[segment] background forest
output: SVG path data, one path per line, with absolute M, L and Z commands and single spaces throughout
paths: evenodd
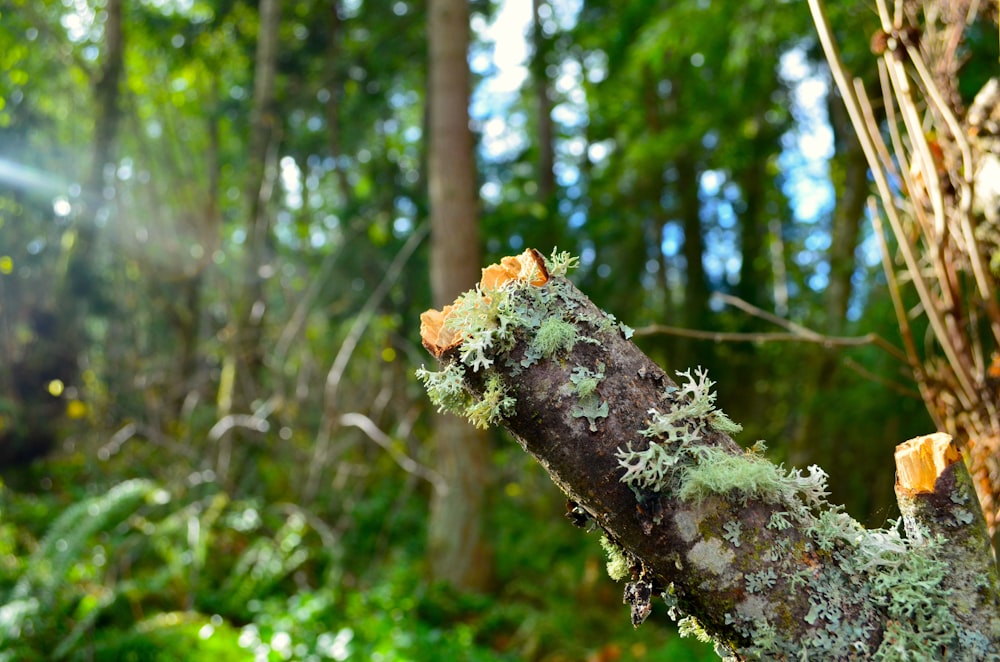
M 459 35 L 427 28 L 433 8 L 412 0 L 0 0 L 0 630 L 0 660 L 713 660 L 710 647 L 678 637 L 664 609 L 634 632 L 597 540 L 566 521 L 563 496 L 505 434 L 462 432 L 486 453 L 480 468 L 442 438 L 456 423 L 436 414 L 413 375 L 429 358 L 418 341 L 419 314 L 433 304 L 431 277 L 442 232 L 431 232 L 430 165 L 458 156 L 429 140 L 432 60 Z M 432 0 L 471 27 L 467 64 L 478 220 L 461 253 L 477 267 L 529 247 L 581 256 L 574 280 L 595 302 L 635 328 L 639 346 L 671 371 L 704 365 L 718 384 L 720 406 L 745 427 L 740 442 L 767 439 L 773 460 L 829 471 L 833 497 L 859 520 L 880 526 L 893 517 L 891 449 L 901 441 L 934 428 L 898 350 L 899 333 L 866 210 L 868 168 L 832 84 L 805 4 L 759 0 L 506 0 L 501 2 Z M 847 68 L 875 87 L 876 72 L 868 41 L 879 21 L 867 2 L 829 8 Z M 997 67 L 996 31 L 969 24 L 961 93 L 967 103 Z M 441 560 L 474 544 L 466 569 Z

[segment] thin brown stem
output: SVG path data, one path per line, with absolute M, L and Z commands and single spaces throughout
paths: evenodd
M 770 332 L 721 332 L 691 329 L 667 325 L 654 324 L 635 329 L 634 336 L 639 337 L 657 335 L 669 335 L 710 341 L 718 343 L 727 342 L 747 342 L 757 344 L 772 342 L 797 342 L 817 344 L 827 348 L 840 347 L 852 347 L 872 345 L 879 347 L 901 362 L 909 364 L 907 357 L 897 348 L 876 334 L 871 333 L 860 336 L 826 336 L 807 329 L 805 333 L 790 332 L 786 333 Z

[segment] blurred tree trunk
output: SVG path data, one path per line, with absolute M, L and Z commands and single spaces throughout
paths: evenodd
M 836 88 L 831 87 L 828 96 L 828 111 L 836 145 L 835 153 L 831 165 L 836 204 L 831 216 L 830 227 L 831 243 L 828 254 L 830 265 L 829 283 L 824 295 L 825 332 L 831 335 L 843 334 L 846 326 L 846 316 L 852 291 L 852 278 L 856 265 L 855 254 L 860 235 L 860 226 L 868 193 L 868 165 Z M 804 418 L 798 428 L 798 432 L 791 437 L 789 459 L 792 464 L 807 464 L 817 460 L 815 454 L 823 423 L 819 415 L 825 407 L 836 376 L 842 354 L 833 348 L 818 348 L 819 359 L 811 363 L 812 377 L 803 381 L 805 407 L 801 410 Z
M 346 172 L 341 161 L 343 151 L 341 129 L 340 108 L 343 92 L 342 67 L 340 61 L 342 54 L 342 42 L 343 22 L 339 15 L 340 2 L 333 2 L 329 8 L 326 63 L 327 73 L 326 81 L 328 96 L 325 106 L 329 149 L 333 160 L 338 193 L 342 197 L 340 204 L 346 208 L 351 188 Z
M 467 59 L 469 24 L 468 6 L 465 0 L 432 0 L 429 5 L 429 195 L 431 214 L 431 282 L 435 307 L 451 303 L 458 295 L 478 281 L 481 261 L 480 257 L 474 143 L 468 124 L 469 78 Z M 447 490 L 433 492 L 429 529 L 429 556 L 433 576 L 462 589 L 479 590 L 486 588 L 493 572 L 490 553 L 483 537 L 483 501 L 489 477 L 489 447 L 487 437 L 463 420 L 448 414 L 439 414 L 435 421 L 435 437 L 438 468 L 447 484 Z
M 550 92 L 549 78 L 547 72 L 547 56 L 551 47 L 542 27 L 541 9 L 548 4 L 543 0 L 533 0 L 533 24 L 532 39 L 534 50 L 532 61 L 532 72 L 538 111 L 538 132 L 537 136 L 539 153 L 538 162 L 538 201 L 547 206 L 551 204 L 556 188 L 554 169 L 554 129 L 551 115 L 553 108 Z
M 99 280 L 92 272 L 95 219 L 114 194 L 108 188 L 114 181 L 117 138 L 122 116 L 120 86 L 124 70 L 124 37 L 122 0 L 108 0 L 105 11 L 107 16 L 103 28 L 104 39 L 101 64 L 93 84 L 94 108 L 94 131 L 92 159 L 87 186 L 88 208 L 84 211 L 88 221 L 77 225 L 66 264 L 59 293 L 59 314 L 65 318 L 59 322 L 66 328 L 73 328 L 77 321 L 64 317 L 84 314 L 88 302 L 101 296 L 97 289 Z
M 38 333 L 39 339 L 33 346 L 42 350 L 43 363 L 51 362 L 61 368 L 57 373 L 66 384 L 76 381 L 78 375 L 77 356 L 85 336 L 83 328 L 86 315 L 106 306 L 112 297 L 104 291 L 104 283 L 95 264 L 96 227 L 114 196 L 113 184 L 116 178 L 117 145 L 122 116 L 120 87 L 124 72 L 124 49 L 123 0 L 108 0 L 106 4 L 100 65 L 93 84 L 94 116 L 93 152 L 82 217 L 83 221 L 66 231 L 62 239 L 67 252 L 65 266 L 56 291 L 56 311 L 38 311 L 47 320 L 51 314 L 52 330 L 50 334 Z M 36 416 L 41 428 L 46 428 L 51 420 L 62 415 L 61 405 L 50 402 L 49 416 Z M 56 353 L 44 349 L 46 336 L 60 346 Z M 52 368 L 37 368 L 41 375 Z M 47 439 L 43 433 L 39 438 Z
M 235 353 L 226 358 L 220 381 L 218 402 L 219 416 L 249 413 L 254 400 L 260 396 L 261 377 L 265 353 L 262 340 L 266 307 L 265 282 L 270 274 L 268 261 L 271 248 L 269 206 L 276 176 L 277 145 L 280 139 L 280 120 L 276 112 L 275 89 L 280 18 L 280 0 L 259 0 L 259 25 L 255 57 L 254 86 L 244 198 L 247 205 L 246 237 L 244 243 L 242 293 L 235 305 Z M 233 433 L 227 432 L 220 440 L 216 471 L 223 484 L 228 484 L 233 466 L 239 462 L 233 458 Z
M 683 321 L 688 328 L 703 328 L 710 294 L 703 262 L 704 242 L 700 212 L 701 208 L 699 196 L 699 173 L 694 158 L 684 155 L 675 163 L 678 172 L 677 187 L 680 214 L 683 224 L 684 238 L 683 253 L 686 265 L 686 285 L 684 297 L 684 306 Z
M 766 197 L 768 184 L 767 159 L 774 141 L 759 127 L 757 134 L 745 143 L 747 153 L 747 166 L 735 175 L 741 191 L 743 207 L 742 212 L 738 214 L 740 222 L 740 245 L 742 259 L 739 282 L 736 288 L 736 295 L 758 307 L 768 308 L 768 297 L 773 281 L 767 247 L 768 222 L 766 216 Z M 756 121 L 761 128 L 766 124 L 761 112 Z
M 107 16 L 104 26 L 104 60 L 94 88 L 96 107 L 94 150 L 94 158 L 91 173 L 91 190 L 100 195 L 103 189 L 105 168 L 115 161 L 115 144 L 121 118 L 120 85 L 124 69 L 124 41 L 122 0 L 108 0 L 105 9 Z
M 220 116 L 218 99 L 213 95 L 211 108 L 206 117 L 208 148 L 204 158 L 207 177 L 203 207 L 192 215 L 193 234 L 201 244 L 203 257 L 191 272 L 185 273 L 179 285 L 180 293 L 179 302 L 172 307 L 174 323 L 179 337 L 178 382 L 172 414 L 178 417 L 183 416 L 185 403 L 190 393 L 199 389 L 199 357 L 205 265 L 218 245 L 222 220 L 219 206 L 221 166 L 220 157 Z
M 842 101 L 832 88 L 828 96 L 828 112 L 836 143 L 835 156 L 832 163 L 836 205 L 833 211 L 831 227 L 831 245 L 829 250 L 830 268 L 830 277 L 826 295 L 827 331 L 833 334 L 841 333 L 844 329 L 852 288 L 852 279 L 856 266 L 855 256 L 867 197 L 869 193 L 867 164 L 859 142 L 852 128 Z
M 247 181 L 245 196 L 248 205 L 245 260 L 243 310 L 241 309 L 239 353 L 244 372 L 241 382 L 242 403 L 247 404 L 255 397 L 264 360 L 264 353 L 261 341 L 266 305 L 264 287 L 270 247 L 270 222 L 268 207 L 274 187 L 276 148 L 281 128 L 275 106 L 275 84 L 277 69 L 278 35 L 280 20 L 280 0 L 259 0 L 259 28 L 255 59 L 254 88 Z

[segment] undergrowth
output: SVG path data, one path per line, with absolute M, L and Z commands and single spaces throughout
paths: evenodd
M 81 660 L 413 660 L 500 661 L 558 659 L 678 660 L 715 659 L 708 649 L 678 639 L 667 624 L 633 633 L 616 587 L 603 576 L 603 554 L 596 538 L 586 541 L 558 515 L 559 497 L 543 475 L 524 466 L 511 475 L 506 497 L 497 505 L 490 522 L 496 547 L 498 591 L 474 597 L 426 581 L 422 533 L 427 510 L 424 499 L 409 499 L 400 507 L 389 489 L 377 489 L 351 513 L 355 521 L 345 528 L 328 527 L 321 516 L 287 503 L 232 497 L 212 481 L 178 487 L 138 478 L 94 489 L 56 462 L 51 468 L 68 491 L 15 491 L 0 484 L 0 661 Z

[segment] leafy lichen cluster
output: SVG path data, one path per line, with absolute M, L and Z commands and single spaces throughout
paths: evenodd
M 609 413 L 609 405 L 598 396 L 597 387 L 604 378 L 605 364 L 599 361 L 594 371 L 584 366 L 575 366 L 570 376 L 570 381 L 578 399 L 571 409 L 570 414 L 575 418 L 587 418 L 589 425 L 589 429 L 593 432 L 597 432 L 597 419 L 606 418 Z
M 558 288 L 534 285 L 550 277 L 562 277 L 578 265 L 578 259 L 565 252 L 554 251 L 545 261 L 546 278 L 540 278 L 538 263 L 528 259 L 519 261 L 521 271 L 508 280 L 484 279 L 483 283 L 461 295 L 450 308 L 444 326 L 446 332 L 459 338 L 456 360 L 447 360 L 438 372 L 422 367 L 415 372 L 438 409 L 465 417 L 478 427 L 483 428 L 496 424 L 513 413 L 516 401 L 500 374 L 495 371 L 487 377 L 482 392 L 476 396 L 470 393 L 465 384 L 468 371 L 475 373 L 489 370 L 497 360 L 506 361 L 514 374 L 542 359 L 550 359 L 570 351 L 578 341 L 597 342 L 581 334 L 577 327 L 564 317 L 564 293 Z M 594 402 L 596 382 L 587 395 L 581 394 L 582 411 L 594 427 L 595 418 L 607 415 L 607 403 Z M 516 365 L 503 354 L 513 346 L 516 333 L 527 333 L 531 338 L 524 356 Z M 598 380 L 604 375 L 588 374 L 590 380 Z
M 807 533 L 807 546 L 793 548 L 788 539 L 778 536 L 766 554 L 772 563 L 792 553 L 823 560 L 785 575 L 771 567 L 744 575 L 746 594 L 762 593 L 782 582 L 809 595 L 810 610 L 803 618 L 814 634 L 804 640 L 784 640 L 766 614 L 755 612 L 747 599 L 725 615 L 726 623 L 752 643 L 737 652 L 763 659 L 789 659 L 804 653 L 822 659 L 931 660 L 962 652 L 956 659 L 993 659 L 997 652 L 989 635 L 960 627 L 950 612 L 953 597 L 945 582 L 949 569 L 941 557 L 947 543 L 941 536 L 916 540 L 902 537 L 898 521 L 887 529 L 867 530 L 826 499 L 826 475 L 814 466 L 807 476 L 795 471 L 785 471 L 756 454 L 734 455 L 715 449 L 699 449 L 697 464 L 685 468 L 678 495 L 683 499 L 696 501 L 712 496 L 743 501 L 751 499 L 784 506 L 786 510 L 774 512 L 766 528 L 779 532 L 794 527 Z M 882 609 L 886 629 L 878 649 L 869 650 L 870 626 L 859 625 L 858 606 Z M 721 536 L 735 547 L 744 544 L 739 527 L 727 523 Z M 734 654 L 728 643 L 720 643 L 720 653 Z M 683 615 L 676 608 L 671 611 L 678 618 Z
M 678 464 L 689 464 L 698 450 L 694 443 L 702 439 L 711 429 L 733 435 L 743 429 L 715 406 L 716 394 L 712 389 L 714 382 L 708 378 L 707 371 L 699 367 L 692 371 L 677 372 L 683 380 L 679 387 L 670 386 L 664 396 L 669 408 L 662 412 L 654 408 L 649 410 L 651 417 L 648 427 L 638 433 L 649 440 L 644 448 L 635 449 L 630 441 L 624 449 L 620 448 L 616 455 L 625 472 L 621 480 L 636 489 L 644 489 L 656 492 L 667 491 L 677 487 L 673 482 Z
M 775 565 L 744 574 L 742 578 L 746 598 L 725 614 L 725 623 L 751 643 L 736 650 L 732 641 L 717 641 L 717 651 L 724 657 L 735 654 L 766 659 L 793 659 L 804 654 L 816 659 L 937 660 L 961 650 L 961 659 L 994 659 L 998 652 L 988 634 L 962 628 L 949 612 L 954 601 L 945 581 L 949 569 L 941 554 L 948 542 L 939 536 L 903 537 L 898 521 L 886 529 L 867 530 L 827 499 L 827 475 L 816 465 L 806 471 L 788 470 L 763 458 L 764 445 L 760 441 L 751 451 L 737 452 L 702 443 L 711 429 L 730 433 L 740 428 L 716 408 L 712 382 L 701 368 L 679 374 L 684 381 L 663 396 L 669 403 L 664 411 L 652 410 L 648 426 L 639 433 L 649 440 L 645 449 L 629 443 L 617 453 L 623 477 L 641 499 L 643 490 L 670 495 L 694 505 L 714 496 L 744 506 L 751 501 L 779 506 L 767 522 L 769 548 L 758 550 L 759 558 Z M 810 609 L 803 619 L 813 632 L 806 640 L 783 638 L 756 597 L 781 584 L 808 593 Z M 718 557 L 718 573 L 726 570 L 741 545 L 752 544 L 739 521 L 725 522 L 717 533 L 697 531 L 705 537 L 696 543 L 703 563 Z M 708 636 L 695 618 L 682 612 L 669 586 L 663 596 L 683 633 L 701 638 Z M 870 650 L 871 626 L 858 614 L 859 605 L 884 612 L 885 632 L 878 649 Z M 792 527 L 806 533 L 805 547 L 780 534 Z M 782 565 L 779 560 L 794 556 L 818 559 L 814 564 Z
M 609 577 L 615 581 L 620 581 L 630 576 L 632 564 L 629 560 L 620 546 L 609 539 L 606 535 L 602 535 L 600 539 L 600 543 L 608 558 L 606 567 Z

